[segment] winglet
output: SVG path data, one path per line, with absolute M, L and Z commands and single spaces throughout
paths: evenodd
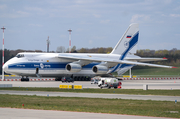
M 164 57 L 163 59 L 169 59 L 165 57 Z

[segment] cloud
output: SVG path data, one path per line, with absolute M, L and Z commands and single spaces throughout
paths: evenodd
M 76 30 L 77 32 L 81 32 L 85 30 L 82 28 L 77 28 Z
M 5 5 L 0 5 L 0 9 L 2 10 L 7 8 L 7 6 Z
M 166 4 L 168 4 L 172 3 L 172 0 L 164 0 L 163 2 Z
M 170 14 L 170 17 L 180 17 L 180 14 Z
M 31 11 L 42 12 L 43 12 L 43 9 L 38 7 L 25 7 L 25 10 Z
M 180 37 L 180 34 L 174 34 L 179 37 Z
M 93 23 L 86 21 L 80 21 L 79 24 L 86 25 L 91 25 Z
M 73 0 L 76 2 L 74 3 L 81 4 L 89 4 L 95 2 L 92 0 Z
M 94 14 L 92 15 L 96 18 L 100 18 L 102 16 L 98 14 Z
M 89 41 L 90 46 L 93 42 L 92 40 L 89 40 Z
M 38 27 L 43 27 L 43 25 L 39 24 L 29 24 L 29 26 Z
M 131 23 L 137 22 L 148 21 L 150 20 L 150 15 L 144 15 L 137 14 L 133 15 L 130 21 L 131 21 Z
M 101 20 L 100 23 L 102 24 L 106 24 L 110 22 L 110 20 Z
M 13 9 L 13 13 L 3 13 L 0 17 L 5 18 L 16 18 L 29 17 L 30 14 L 28 12 L 20 11 L 14 11 Z
M 16 15 L 23 16 L 29 16 L 29 13 L 28 12 L 20 11 L 15 12 L 18 14 Z

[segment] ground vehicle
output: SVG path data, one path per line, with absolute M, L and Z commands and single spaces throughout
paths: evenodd
M 70 82 L 74 82 L 74 79 L 69 77 L 62 77 L 61 80 L 63 82 L 67 82 L 65 83 Z
M 115 78 L 101 78 L 99 82 L 98 81 L 98 86 L 101 88 L 105 88 L 105 87 L 109 88 L 114 87 L 116 89 L 117 88 L 119 83 L 117 79 Z
M 96 79 L 92 79 L 91 82 L 91 84 L 98 84 L 98 80 Z

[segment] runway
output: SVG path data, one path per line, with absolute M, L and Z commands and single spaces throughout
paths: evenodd
M 52 96 L 69 97 L 77 97 L 94 98 L 100 98 L 117 99 L 125 99 L 142 100 L 147 100 L 164 101 L 176 101 L 174 100 L 180 101 L 180 96 L 166 96 L 150 95 L 137 95 L 121 94 L 109 94 L 93 93 L 78 93 L 62 92 L 54 92 L 38 91 L 14 91 L 4 90 L 0 90 L 0 94 L 4 94 L 19 95 L 29 95 L 46 96 Z
M 163 89 L 167 90 L 180 89 L 180 80 L 122 80 L 122 89 L 143 89 L 143 85 L 146 84 L 148 85 L 148 89 Z M 83 88 L 100 88 L 96 85 L 98 84 L 90 84 L 90 81 L 76 81 L 73 83 L 63 83 L 60 81 L 34 81 L 28 82 L 12 81 L 0 81 L 0 84 L 12 84 L 14 88 L 15 87 L 59 87 L 60 84 L 64 84 L 79 85 L 83 85 Z
M 156 119 L 171 119 L 173 118 L 156 117 L 138 116 L 130 115 L 112 114 L 93 113 L 79 112 L 61 111 L 43 110 L 26 109 L 22 109 L 6 108 L 5 108 L 0 108 L 0 118 L 3 119 L 76 119 L 74 118 L 81 119 L 113 119 L 117 118 L 122 119 Z

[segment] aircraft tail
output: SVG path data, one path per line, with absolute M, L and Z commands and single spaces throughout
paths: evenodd
M 114 48 L 111 53 L 112 54 L 117 54 L 121 55 L 120 60 L 123 60 L 124 58 L 127 54 L 127 53 L 135 50 L 136 52 L 136 48 L 135 46 L 137 45 L 139 32 L 139 24 L 135 23 L 133 24 L 131 24 L 126 31 L 119 41 Z

